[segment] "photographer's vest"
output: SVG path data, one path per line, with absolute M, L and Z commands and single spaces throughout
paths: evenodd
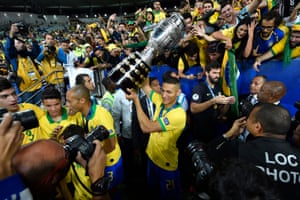
M 55 84 L 60 84 L 64 82 L 64 70 L 63 66 L 57 63 L 57 61 L 56 57 L 51 58 L 45 57 L 44 57 L 39 66 L 39 68 L 42 72 L 44 77 L 47 82 L 47 83 L 57 85 Z
M 29 56 L 25 57 L 18 55 L 18 64 L 17 75 L 22 79 L 20 82 L 19 87 L 20 91 L 28 90 L 26 91 L 28 92 L 32 92 L 41 88 L 42 84 L 41 82 L 39 83 L 37 82 L 41 80 L 41 77 L 36 67 L 33 62 Z

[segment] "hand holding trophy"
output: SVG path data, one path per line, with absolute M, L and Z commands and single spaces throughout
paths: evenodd
M 127 88 L 139 88 L 151 70 L 150 68 L 152 59 L 157 53 L 176 46 L 179 41 L 183 36 L 184 32 L 184 21 L 182 17 L 179 13 L 174 13 L 169 17 L 159 23 L 154 29 L 151 33 L 148 43 L 143 52 L 134 52 L 124 59 L 109 73 L 108 77 L 120 88 L 127 93 Z

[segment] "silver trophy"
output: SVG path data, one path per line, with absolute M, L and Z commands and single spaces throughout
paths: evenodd
M 118 64 L 114 68 L 108 75 L 111 80 L 116 83 L 116 85 L 122 89 L 127 92 L 126 88 L 139 88 L 151 70 L 150 68 L 152 59 L 157 53 L 173 47 L 177 45 L 179 41 L 183 36 L 185 27 L 183 17 L 178 13 L 174 13 L 169 17 L 159 23 L 154 29 L 151 33 L 148 43 L 143 52 L 134 52 L 124 59 Z

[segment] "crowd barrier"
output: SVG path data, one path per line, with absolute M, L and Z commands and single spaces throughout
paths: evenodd
M 283 66 L 282 61 L 278 60 L 271 60 L 263 63 L 260 67 L 260 71 L 258 73 L 253 69 L 251 60 L 240 62 L 237 63 L 239 68 L 238 87 L 238 91 L 240 95 L 249 93 L 249 89 L 250 83 L 253 77 L 257 75 L 263 75 L 267 76 L 268 80 L 275 80 L 284 82 L 288 91 L 282 100 L 281 104 L 288 109 L 293 117 L 297 110 L 294 106 L 295 101 L 300 101 L 300 59 L 294 59 L 289 65 Z M 162 77 L 165 72 L 170 70 L 176 72 L 177 72 L 177 69 L 165 65 L 161 66 L 153 66 L 151 71 L 150 76 L 154 76 L 158 78 L 159 82 L 162 83 Z M 187 82 L 186 80 L 182 80 L 184 87 L 190 87 L 187 89 L 182 89 L 190 93 L 196 82 Z M 189 96 L 189 94 L 186 95 Z

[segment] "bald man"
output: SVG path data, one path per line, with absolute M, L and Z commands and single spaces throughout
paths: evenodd
M 65 151 L 62 145 L 57 142 L 53 140 L 39 140 L 24 146 L 16 155 L 13 160 L 13 164 L 16 170 L 21 176 L 25 183 L 30 189 L 34 198 L 42 198 L 51 196 L 55 197 L 56 193 L 55 189 L 60 180 L 65 176 L 69 168 L 69 162 L 66 155 Z
M 265 82 L 258 93 L 257 97 L 259 102 L 262 103 L 272 103 L 277 105 L 280 104 L 280 100 L 285 96 L 286 92 L 286 87 L 284 83 L 280 81 L 268 81 L 266 82 Z
M 65 177 L 69 169 L 70 162 L 74 161 L 69 159 L 63 146 L 54 140 L 39 140 L 24 146 L 15 156 L 13 160 L 13 166 L 20 175 L 25 184 L 29 187 L 34 199 L 54 199 L 56 192 L 56 188 L 61 180 Z M 87 163 L 79 153 L 75 159 L 85 168 L 88 169 L 91 185 L 91 193 L 94 200 L 106 200 L 110 198 L 107 193 L 109 185 L 104 183 L 104 171 L 106 160 L 106 155 L 103 149 L 102 149 L 100 141 L 96 140 L 92 142 L 95 144 L 95 149 L 93 154 Z
M 273 104 L 278 105 L 280 104 L 280 100 L 285 96 L 286 92 L 286 87 L 284 83 L 280 81 L 267 81 L 265 82 L 264 82 L 257 94 L 257 97 L 258 103 L 269 103 Z M 244 141 L 253 139 L 253 137 L 246 128 L 244 130 L 240 136 L 239 136 L 241 140 L 245 140 Z M 256 101 L 255 105 L 257 103 Z

